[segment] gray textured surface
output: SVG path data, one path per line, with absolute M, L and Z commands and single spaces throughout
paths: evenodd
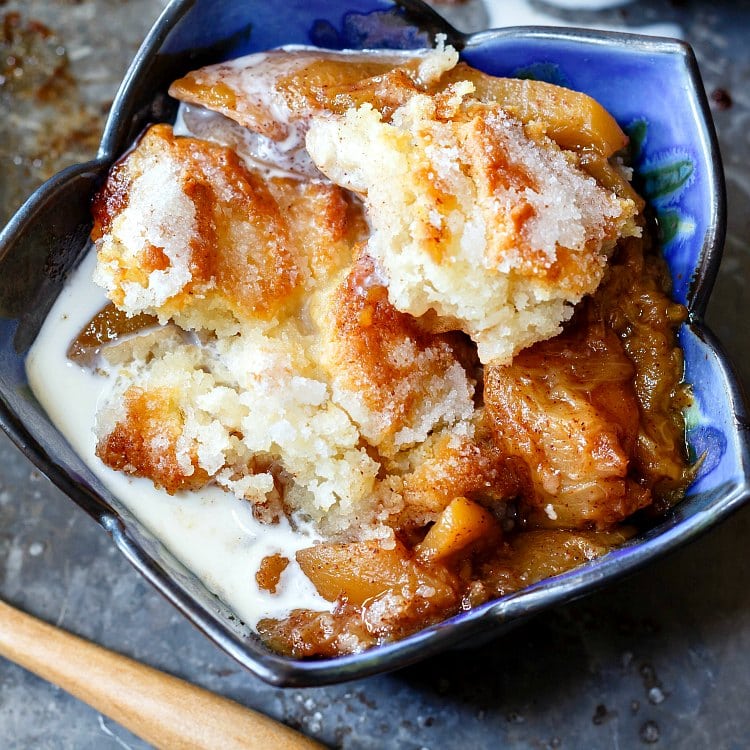
M 0 596 L 32 613 L 111 648 L 191 680 L 294 725 L 329 744 L 345 748 L 518 748 L 679 747 L 745 748 L 750 744 L 750 560 L 746 552 L 750 535 L 750 507 L 701 540 L 602 593 L 547 614 L 480 650 L 451 653 L 392 675 L 324 689 L 286 690 L 270 688 L 240 669 L 187 623 L 130 568 L 101 530 L 27 463 L 5 438 L 0 438 Z M 40 0 L 0 3 L 0 19 L 15 9 L 49 24 L 69 58 L 72 78 L 47 104 L 28 98 L 18 81 L 0 80 L 0 222 L 43 176 L 87 153 L 121 73 L 163 3 L 158 0 Z M 732 107 L 714 111 L 725 163 L 729 198 L 729 230 L 723 265 L 707 318 L 733 357 L 745 386 L 750 386 L 750 357 L 745 310 L 750 274 L 750 2 L 705 2 L 638 3 L 627 8 L 627 22 L 668 21 L 679 23 L 696 50 L 709 93 L 720 87 L 731 93 Z M 6 662 L 0 662 L 0 746 L 6 748 L 142 748 L 144 743 L 59 690 Z M 20 138 L 12 116 L 29 112 L 45 129 L 54 123 L 61 139 L 53 150 L 42 137 Z M 618 20 L 621 10 L 602 14 L 560 13 L 566 20 Z M 0 22 L 0 75 L 8 50 Z M 62 106 L 68 120 L 54 119 Z

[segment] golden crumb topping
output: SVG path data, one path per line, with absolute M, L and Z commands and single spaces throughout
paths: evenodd
M 117 166 L 94 204 L 95 225 L 93 231 L 98 253 L 97 279 L 113 301 L 131 315 L 145 312 L 157 315 L 163 322 L 172 318 L 186 328 L 204 328 L 231 333 L 250 320 L 274 324 L 295 311 L 313 268 L 321 272 L 344 265 L 351 255 L 350 227 L 355 238 L 363 231 L 351 203 L 338 187 L 281 179 L 268 181 L 248 168 L 232 150 L 202 140 L 174 136 L 170 126 L 158 125 L 149 129 L 134 148 Z
M 435 96 L 415 95 L 385 122 L 381 114 L 368 104 L 339 115 L 315 118 L 307 135 L 307 147 L 315 163 L 333 182 L 363 195 L 373 230 L 366 251 L 382 265 L 392 305 L 418 318 L 433 310 L 443 327 L 462 329 L 477 343 L 481 362 L 508 362 L 517 351 L 561 331 L 561 323 L 570 317 L 573 305 L 597 287 L 618 237 L 641 232 L 632 221 L 638 209 L 633 201 L 619 198 L 577 167 L 574 160 L 549 138 L 531 139 L 520 124 L 497 106 L 479 103 L 471 97 L 473 85 L 465 81 Z
M 423 441 L 437 427 L 470 418 L 473 411 L 473 386 L 455 352 L 462 343 L 450 334 L 434 335 L 420 329 L 414 318 L 394 309 L 372 261 L 367 255 L 360 255 L 351 268 L 329 293 L 321 295 L 312 312 L 320 330 L 319 357 L 331 380 L 334 397 L 348 412 L 357 424 L 364 438 L 385 456 Z

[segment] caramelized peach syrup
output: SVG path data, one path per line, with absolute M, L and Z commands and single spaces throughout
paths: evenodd
M 585 563 L 626 542 L 637 530 L 620 522 L 640 509 L 664 509 L 682 494 L 690 478 L 681 412 L 690 397 L 682 381 L 683 363 L 675 332 L 687 311 L 668 297 L 669 277 L 665 264 L 646 240 L 623 241 L 598 292 L 581 304 L 561 335 L 528 348 L 506 366 L 487 366 L 484 373 L 484 420 L 495 449 L 509 460 L 492 486 L 476 489 L 449 502 L 435 523 L 405 533 L 392 550 L 371 543 L 323 544 L 297 552 L 297 561 L 323 597 L 336 603 L 333 614 L 298 610 L 285 620 L 262 620 L 258 630 L 273 649 L 298 657 L 331 657 L 402 637 L 454 614 Z

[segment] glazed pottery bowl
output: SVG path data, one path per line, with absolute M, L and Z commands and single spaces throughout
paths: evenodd
M 642 566 L 711 527 L 743 503 L 750 492 L 747 417 L 738 385 L 723 353 L 702 320 L 719 262 L 725 221 L 723 183 L 716 139 L 692 50 L 681 42 L 610 33 L 520 27 L 462 36 L 419 2 L 376 0 L 290 0 L 272 4 L 256 0 L 176 0 L 167 7 L 134 60 L 114 104 L 96 160 L 62 171 L 32 196 L 0 235 L 0 411 L 3 427 L 24 453 L 80 506 L 98 520 L 132 564 L 194 624 L 245 667 L 269 682 L 281 685 L 317 685 L 351 679 L 401 667 L 454 646 L 477 644 L 545 609 L 588 592 Z M 538 78 L 586 92 L 607 107 L 631 137 L 636 184 L 656 216 L 662 246 L 673 277 L 675 298 L 687 306 L 691 314 L 679 333 L 695 403 L 688 413 L 688 439 L 693 456 L 702 456 L 698 473 L 684 500 L 657 523 L 620 548 L 581 567 L 463 613 L 406 638 L 360 654 L 326 660 L 300 661 L 273 654 L 97 480 L 51 423 L 28 387 L 23 361 L 51 305 L 85 249 L 90 228 L 90 199 L 111 165 L 148 123 L 173 119 L 177 104 L 165 94 L 170 81 L 201 65 L 286 44 L 311 44 L 331 48 L 413 48 L 430 46 L 441 31 L 469 63 L 491 74 Z

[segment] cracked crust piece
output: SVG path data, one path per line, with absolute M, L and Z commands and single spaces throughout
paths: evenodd
M 473 83 L 460 81 L 436 96 L 414 95 L 386 121 L 370 104 L 350 109 L 345 114 L 315 118 L 307 136 L 307 146 L 316 166 L 334 182 L 362 195 L 373 231 L 366 250 L 383 267 L 391 303 L 399 310 L 417 317 L 432 314 L 439 329 L 461 329 L 477 343 L 481 362 L 507 363 L 521 349 L 558 333 L 578 300 L 595 290 L 603 276 L 607 259 L 620 236 L 641 234 L 634 221 L 638 209 L 634 201 L 614 195 L 577 167 L 577 157 L 542 134 L 536 140 L 500 107 L 472 99 Z
M 434 429 L 468 419 L 472 417 L 474 386 L 460 360 L 462 342 L 453 334 L 430 334 L 421 329 L 413 318 L 394 309 L 388 301 L 386 288 L 382 286 L 373 262 L 367 255 L 360 255 L 354 264 L 328 292 L 320 295 L 311 312 L 319 328 L 318 359 L 331 381 L 333 399 L 347 411 L 358 426 L 363 437 L 384 456 L 390 456 L 425 440 Z
M 94 204 L 95 225 L 92 234 L 99 254 L 95 279 L 119 308 L 132 315 L 145 312 L 157 315 L 162 323 L 172 319 L 186 329 L 208 329 L 227 334 L 236 333 L 243 323 L 256 322 L 271 327 L 295 312 L 313 274 L 334 271 L 350 260 L 352 243 L 365 230 L 355 208 L 338 187 L 280 178 L 268 181 L 248 168 L 232 150 L 193 138 L 174 137 L 170 126 L 158 125 L 148 129 L 135 148 L 113 170 Z

